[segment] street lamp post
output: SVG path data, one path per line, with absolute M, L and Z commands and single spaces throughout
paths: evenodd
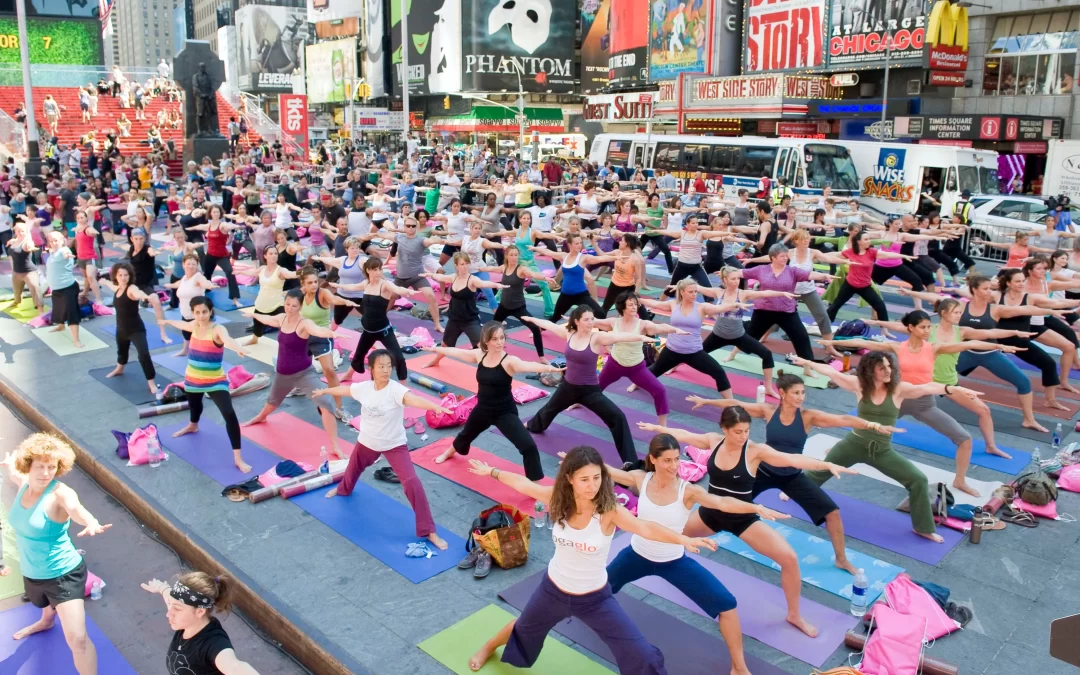
M 33 98 L 30 66 L 29 47 L 27 33 L 25 0 L 16 0 L 19 45 L 22 73 L 27 130 L 27 160 L 25 173 L 37 186 L 41 187 L 39 143 L 39 136 L 35 116 L 35 104 Z
M 409 156 L 410 107 L 409 94 L 409 48 L 407 22 L 407 0 L 400 0 L 401 10 L 401 30 L 402 78 L 403 124 L 403 138 L 406 166 L 408 166 Z

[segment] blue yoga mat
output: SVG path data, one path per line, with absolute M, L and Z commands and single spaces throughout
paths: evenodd
M 951 440 L 927 426 L 910 418 L 902 417 L 893 425 L 907 432 L 894 437 L 894 444 L 908 447 L 953 459 L 956 455 L 956 446 Z M 1018 449 L 1001 445 L 1000 449 L 1011 455 L 1013 459 L 1008 459 L 987 453 L 984 439 L 976 438 L 973 443 L 971 463 L 1011 475 L 1016 475 L 1029 464 L 1032 453 Z M 855 411 L 848 413 L 854 415 Z
M 158 326 L 143 319 L 146 326 L 146 335 L 148 348 L 152 351 L 167 346 L 162 340 Z M 111 321 L 106 323 L 95 324 L 95 328 L 101 328 L 102 330 L 115 338 L 117 330 L 116 323 Z M 170 327 L 166 329 L 167 334 L 173 341 L 171 346 L 182 345 L 183 339 L 179 331 Z M 130 350 L 134 353 L 134 347 Z
M 187 356 L 176 356 L 170 352 L 159 352 L 151 354 L 151 359 L 155 365 L 173 372 L 182 377 L 185 374 L 188 360 Z M 224 360 L 222 363 L 223 370 L 227 373 L 234 365 Z
M 281 459 L 252 442 L 242 438 L 241 448 L 244 461 L 252 466 L 252 473 L 244 474 L 234 465 L 232 448 L 225 428 L 203 416 L 199 423 L 199 432 L 172 439 L 172 433 L 187 425 L 187 421 L 159 428 L 159 438 L 167 451 L 186 461 L 204 473 L 223 487 L 246 481 L 261 474 L 277 464 Z
M 227 288 L 220 287 L 206 293 L 206 296 L 210 298 L 214 306 L 216 312 L 226 312 L 235 310 L 237 308 L 229 297 Z M 242 288 L 240 292 L 240 298 L 241 308 L 253 306 L 255 297 L 254 293 Z
M 851 599 L 853 576 L 835 567 L 832 543 L 828 540 L 779 523 L 765 522 L 776 531 L 792 546 L 799 560 L 800 572 L 803 582 L 845 599 Z M 849 561 L 857 568 L 863 568 L 870 584 L 867 593 L 867 604 L 873 603 L 884 589 L 885 585 L 904 570 L 897 566 L 876 559 L 871 556 L 846 548 Z M 740 539 L 731 533 L 723 532 L 713 536 L 719 547 L 770 568 L 779 571 L 779 565 L 772 560 L 756 552 Z
M 464 539 L 442 527 L 437 527 L 438 534 L 448 543 L 448 549 L 430 558 L 408 558 L 405 554 L 408 543 L 424 541 L 415 535 L 415 517 L 412 508 L 359 481 L 350 496 L 327 499 L 325 495 L 329 487 L 293 497 L 290 501 L 324 523 L 363 550 L 412 582 L 419 583 L 456 566 L 465 545 Z
M 7 675 L 77 675 L 71 651 L 66 642 L 61 625 L 57 622 L 51 629 L 17 641 L 11 637 L 16 631 L 37 621 L 41 616 L 41 610 L 28 603 L 0 613 L 0 673 Z M 87 633 L 97 652 L 99 673 L 111 675 L 138 675 L 136 671 L 88 615 L 85 620 Z

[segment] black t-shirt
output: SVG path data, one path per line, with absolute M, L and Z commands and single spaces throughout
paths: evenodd
M 346 212 L 344 207 L 339 204 L 335 204 L 325 211 L 325 218 L 328 223 L 336 228 L 339 219 L 346 217 Z
M 182 638 L 183 631 L 176 631 L 168 649 L 166 668 L 167 675 L 220 675 L 221 671 L 215 665 L 215 659 L 222 651 L 233 648 L 229 637 L 216 617 L 211 617 L 209 624 L 187 641 Z
M 76 220 L 75 212 L 77 204 L 77 193 L 69 189 L 64 189 L 60 194 L 61 203 L 62 221 L 65 223 L 74 223 Z
M 187 236 L 187 240 L 192 243 L 202 242 L 205 240 L 204 233 L 200 230 L 192 230 L 191 227 L 199 226 L 204 224 L 208 221 L 205 216 L 196 217 L 188 214 L 179 216 L 179 225 L 184 229 Z

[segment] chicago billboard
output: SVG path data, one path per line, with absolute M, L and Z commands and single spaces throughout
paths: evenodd
M 609 38 L 608 21 L 612 0 L 583 0 L 580 19 L 582 33 L 581 56 L 581 93 L 595 93 L 608 85 L 608 54 L 607 50 Z
M 516 91 L 520 88 L 528 92 L 544 92 L 569 93 L 575 90 L 574 48 L 577 13 L 576 0 L 462 0 L 461 20 L 464 58 L 462 72 L 464 90 L 489 92 L 494 91 Z
M 357 77 L 356 55 L 357 47 L 356 37 L 309 45 L 306 50 L 306 73 L 307 77 L 306 88 L 308 100 L 312 103 L 343 102 L 347 100 L 350 87 L 346 84 Z
M 461 0 L 406 0 L 406 9 L 408 21 L 408 74 L 403 74 L 401 31 L 401 1 L 390 2 L 390 19 L 392 62 L 392 76 L 395 97 L 401 95 L 403 81 L 408 81 L 410 95 L 422 95 L 433 93 L 460 92 L 462 87 L 461 59 Z
M 258 5 L 247 5 L 236 11 L 237 39 L 237 72 L 241 89 L 247 91 L 280 92 L 292 92 L 292 72 L 301 65 L 301 55 L 309 37 L 306 9 Z
M 817 68 L 824 65 L 824 25 L 826 0 L 748 0 L 745 21 L 746 45 L 743 72 L 747 73 Z
M 884 67 L 885 52 L 889 47 L 888 34 L 893 35 L 889 57 L 890 65 L 922 60 L 926 19 L 922 3 L 867 3 L 863 0 L 833 0 L 830 13 L 828 43 L 828 60 L 830 67 L 837 66 Z
M 653 81 L 672 79 L 682 72 L 706 72 L 709 64 L 708 51 L 712 21 L 710 4 L 700 0 L 654 0 L 651 7 L 649 23 L 649 76 Z
M 614 87 L 640 86 L 649 80 L 648 63 L 649 0 L 613 0 L 609 16 L 609 86 Z

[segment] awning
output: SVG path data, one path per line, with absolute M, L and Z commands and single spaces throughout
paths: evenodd
M 474 106 L 468 114 L 444 118 L 431 118 L 432 130 L 442 132 L 494 132 L 517 133 L 520 128 L 516 112 L 507 108 L 496 106 Z M 565 132 L 562 108 L 541 108 L 525 107 L 526 132 Z

